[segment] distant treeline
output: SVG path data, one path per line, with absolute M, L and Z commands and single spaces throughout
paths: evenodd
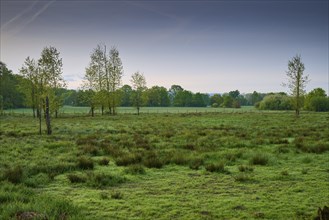
M 241 106 L 255 106 L 260 109 L 269 110 L 293 110 L 293 105 L 290 97 L 285 93 L 260 93 L 255 91 L 252 93 L 240 94 L 239 90 L 231 91 L 228 93 L 218 94 L 196 93 L 186 90 L 179 85 L 173 85 L 168 89 L 161 86 L 155 86 L 145 89 L 142 94 L 142 101 L 141 106 L 154 107 L 167 107 L 171 106 L 178 107 L 204 107 L 208 106 L 215 107 L 238 108 Z M 7 68 L 5 64 L 1 62 L 0 73 L 0 105 L 1 109 L 5 109 L 29 107 L 24 93 L 22 84 L 26 84 L 26 79 L 20 75 L 14 74 Z M 60 99 L 62 105 L 79 106 L 90 106 L 89 100 L 90 90 L 71 90 L 63 88 L 58 88 L 56 92 Z M 324 89 L 318 88 L 312 91 L 302 98 L 304 103 L 304 110 L 321 111 L 329 111 L 329 99 L 326 95 Z M 117 90 L 118 106 L 122 106 L 127 107 L 134 106 L 134 89 L 129 85 L 124 85 Z

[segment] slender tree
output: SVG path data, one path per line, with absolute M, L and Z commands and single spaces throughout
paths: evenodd
M 132 86 L 134 90 L 133 97 L 133 103 L 137 109 L 137 114 L 139 115 L 141 104 L 142 106 L 142 93 L 145 91 L 146 87 L 146 82 L 145 78 L 143 74 L 138 72 L 136 72 L 132 75 L 131 80 Z
M 291 59 L 288 63 L 288 69 L 287 73 L 288 81 L 289 82 L 282 84 L 290 89 L 290 94 L 294 97 L 294 101 L 293 103 L 295 111 L 296 116 L 299 116 L 301 107 L 302 107 L 302 97 L 305 93 L 305 87 L 308 82 L 309 82 L 308 75 L 305 75 L 304 72 L 305 69 L 304 64 L 301 60 L 301 55 L 297 55 Z
M 55 47 L 49 46 L 51 47 L 45 47 L 42 52 L 41 54 L 41 58 L 39 59 L 40 75 L 42 75 L 45 80 L 44 82 L 45 84 L 49 89 L 45 90 L 46 94 L 48 97 L 52 96 L 52 100 L 50 101 L 52 104 L 52 108 L 51 110 L 55 112 L 55 117 L 57 118 L 59 109 L 62 105 L 63 102 L 60 97 L 58 93 L 58 89 L 61 88 L 66 87 L 66 84 L 62 76 L 62 60 L 59 56 L 60 54 Z
M 118 89 L 119 89 L 121 85 L 121 81 L 123 74 L 123 68 L 121 59 L 119 56 L 119 52 L 114 46 L 110 51 L 108 67 L 109 67 L 109 75 L 110 85 L 109 89 L 110 89 L 111 100 L 112 114 L 115 115 L 116 113 L 116 108 L 118 105 L 118 98 L 119 100 L 118 93 Z
M 20 90 L 24 93 L 26 100 L 26 104 L 32 108 L 34 119 L 36 116 L 36 112 L 38 104 L 37 90 L 38 72 L 38 66 L 34 59 L 32 59 L 29 57 L 27 57 L 20 71 L 21 74 L 25 80 L 20 84 Z

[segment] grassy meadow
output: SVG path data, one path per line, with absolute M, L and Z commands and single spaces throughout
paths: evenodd
M 303 112 L 299 118 L 295 117 L 293 112 L 266 112 L 243 108 L 237 111 L 229 109 L 213 112 L 208 111 L 181 109 L 174 114 L 166 108 L 160 109 L 156 112 L 147 112 L 145 108 L 141 115 L 127 114 L 119 114 L 115 116 L 97 116 L 93 118 L 83 114 L 73 117 L 68 116 L 52 119 L 53 135 L 38 135 L 38 121 L 27 114 L 6 114 L 0 117 L 0 219 L 28 219 L 30 215 L 37 219 L 282 219 L 313 219 L 316 215 L 318 207 L 329 206 L 329 117 L 328 113 Z

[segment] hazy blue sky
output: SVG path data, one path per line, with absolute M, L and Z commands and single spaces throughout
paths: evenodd
M 1 58 L 16 74 L 27 56 L 38 59 L 44 46 L 54 46 L 59 50 L 63 59 L 63 74 L 68 83 L 68 88 L 77 88 L 83 77 L 85 68 L 89 64 L 91 50 L 99 43 L 118 47 L 124 68 L 123 83 L 128 83 L 132 73 L 139 70 L 146 76 L 148 86 L 161 85 L 168 88 L 173 84 L 180 84 L 183 88 L 196 92 L 226 92 L 237 89 L 241 92 L 254 92 L 287 91 L 281 85 L 285 80 L 288 60 L 300 53 L 311 80 L 307 87 L 308 91 L 319 86 L 328 90 L 328 1 L 307 0 L 293 1 L 274 0 L 252 1 L 245 0 L 235 1 L 193 1 L 184 0 L 172 1 L 66 1 L 62 0 L 52 1 L 31 1 L 1 0 Z

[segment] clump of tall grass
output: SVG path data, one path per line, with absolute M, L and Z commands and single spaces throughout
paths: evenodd
M 133 164 L 129 166 L 125 169 L 125 171 L 126 173 L 135 175 L 136 174 L 145 174 L 145 170 L 143 166 L 139 164 Z
M 80 157 L 78 160 L 78 164 L 77 166 L 81 169 L 93 169 L 94 167 L 94 161 L 90 158 L 84 157 Z
M 105 158 L 103 158 L 99 161 L 98 162 L 99 165 L 105 166 L 109 165 L 109 161 L 110 163 L 109 159 L 104 157 Z
M 82 183 L 86 182 L 86 178 L 84 176 L 77 174 L 68 174 L 67 177 L 71 183 Z
M 253 165 L 267 165 L 269 161 L 269 156 L 266 154 L 260 153 L 256 153 L 252 155 L 250 159 L 250 164 Z
M 114 186 L 118 185 L 127 181 L 128 180 L 124 177 L 117 175 L 101 173 L 97 174 L 91 173 L 89 175 L 89 185 L 93 187 L 99 188 L 109 186 Z
M 24 175 L 24 174 L 23 170 L 21 166 L 14 166 L 16 167 L 6 169 L 4 172 L 3 177 L 3 179 L 5 179 L 12 183 L 17 184 L 22 182 Z
M 127 153 L 125 154 L 121 155 L 123 156 L 118 157 L 115 159 L 116 165 L 121 166 L 128 166 L 128 165 L 140 163 L 142 160 L 142 156 L 138 153 Z
M 151 152 L 143 158 L 143 161 L 142 161 L 145 166 L 149 168 L 158 168 L 158 169 L 162 168 L 165 164 L 166 163 L 164 159 L 160 158 L 161 157 L 154 152 Z
M 240 172 L 250 172 L 254 171 L 254 168 L 252 166 L 248 165 L 240 165 L 238 168 Z
M 225 166 L 224 162 L 220 162 L 218 163 L 212 163 L 205 165 L 205 169 L 210 172 L 226 173 L 228 173 L 228 171 L 225 167 Z

